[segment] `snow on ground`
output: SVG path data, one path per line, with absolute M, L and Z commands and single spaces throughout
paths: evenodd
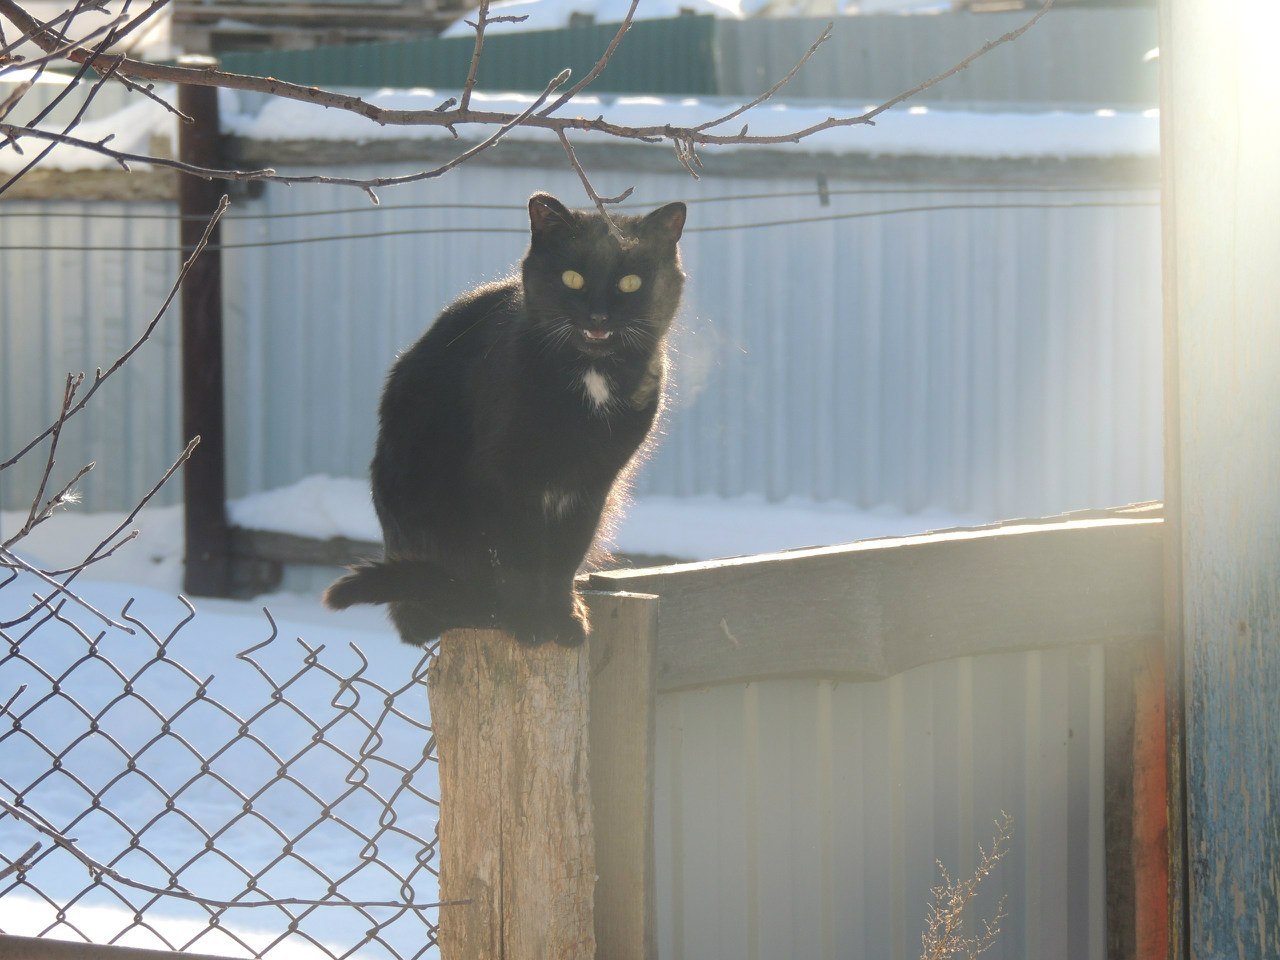
M 373 830 L 401 779 L 400 769 L 421 762 L 425 734 L 411 724 L 378 715 L 389 689 L 400 709 L 426 719 L 425 688 L 413 681 L 422 653 L 399 642 L 378 608 L 326 611 L 314 595 L 280 593 L 248 602 L 197 599 L 192 619 L 180 600 L 182 519 L 179 507 L 146 508 L 135 521 L 138 538 L 76 582 L 77 592 L 103 614 L 119 621 L 123 607 L 161 639 L 176 631 L 158 660 L 155 639 L 105 626 L 91 611 L 69 604 L 63 614 L 81 630 L 53 620 L 1 655 L 0 712 L 21 719 L 21 728 L 0 722 L 0 797 L 10 802 L 20 790 L 27 809 L 71 829 L 83 850 L 103 861 L 114 857 L 128 840 L 114 816 L 138 829 L 146 823 L 143 846 L 171 865 L 201 856 L 181 881 L 203 897 L 232 898 L 243 890 L 244 876 L 233 864 L 266 871 L 261 887 L 271 896 L 323 897 L 327 876 L 343 876 L 363 862 L 362 844 L 318 813 L 316 801 L 276 781 L 279 758 L 315 749 L 313 724 L 325 727 L 319 745 L 346 753 L 306 757 L 289 768 L 318 797 L 343 799 L 335 818 Z M 615 536 L 614 549 L 699 559 L 979 523 L 986 518 L 859 511 L 846 505 L 737 499 L 645 497 L 632 504 Z M 71 926 L 98 943 L 112 940 L 131 923 L 134 909 L 102 886 L 75 900 L 89 883 L 85 866 L 55 851 L 30 871 L 30 882 L 59 907 L 20 886 L 0 896 L 0 932 L 80 939 Z M 311 477 L 284 489 L 253 495 L 230 505 L 234 523 L 303 535 L 377 540 L 378 532 L 364 480 Z M 117 942 L 141 946 L 172 945 L 228 956 L 244 956 L 247 950 L 201 921 L 200 907 L 163 898 L 146 912 L 147 929 L 135 928 Z M 120 517 L 69 510 L 40 526 L 17 547 L 22 555 L 49 568 L 73 564 L 118 526 Z M 434 807 L 410 796 L 393 805 L 405 834 L 393 832 L 379 839 L 378 857 L 409 871 L 434 827 Z M 371 923 L 348 908 L 332 906 L 313 910 L 300 925 L 305 936 L 341 955 L 361 940 Z M 281 938 L 287 918 L 273 909 L 231 909 L 219 924 L 257 951 Z M 398 883 L 375 864 L 344 885 L 349 898 L 395 901 L 403 895 Z M 422 917 L 410 911 L 393 919 L 380 938 L 407 956 L 415 955 L 425 934 Z M 0 588 L 0 623 L 24 611 L 43 585 L 28 575 Z M 255 816 L 219 834 L 212 850 L 201 854 L 204 837 L 192 824 L 211 832 L 242 808 L 219 778 L 254 796 Z M 0 817 L 0 853 L 12 858 L 39 837 L 9 817 Z M 168 874 L 142 854 L 126 853 L 117 865 L 126 873 L 163 887 Z M 322 955 L 303 939 L 289 936 L 267 952 L 272 959 Z M 419 868 L 412 882 L 415 901 L 430 902 L 437 892 L 431 877 Z M 434 766 L 426 765 L 413 780 L 428 796 L 438 796 Z M 166 811 L 154 784 L 182 792 L 179 807 Z M 363 697 L 365 721 L 342 711 L 353 689 Z M 281 838 L 265 821 L 297 841 L 298 859 L 281 857 Z M 25 518 L 19 512 L 0 512 L 0 531 L 12 533 Z M 251 719 L 254 741 L 236 737 L 236 718 Z M 85 784 L 102 794 L 102 810 L 89 813 Z M 128 770 L 118 744 L 142 753 L 136 769 Z M 243 655 L 273 635 L 264 605 L 279 628 L 272 643 Z M 297 711 L 271 696 L 295 675 L 284 697 Z M 350 789 L 366 778 L 379 795 Z M 378 721 L 378 741 L 369 740 L 369 717 Z M 74 899 L 59 926 L 57 909 Z M 199 760 L 216 755 L 205 775 Z M 61 769 L 51 769 L 51 756 L 62 755 Z M 305 666 L 317 659 L 329 672 Z M 98 656 L 84 659 L 91 642 Z
M 905 514 L 894 509 L 857 510 L 841 502 L 817 503 L 797 498 L 774 504 L 754 495 L 734 498 L 646 496 L 630 504 L 620 520 L 609 544 L 614 553 L 671 555 L 688 561 L 743 555 L 886 536 L 895 536 L 951 527 L 978 525 L 992 521 L 990 517 L 932 512 Z M 338 537 L 379 542 L 380 532 L 365 480 L 312 476 L 290 486 L 258 494 L 232 503 L 230 511 L 233 522 L 239 526 L 321 538 Z

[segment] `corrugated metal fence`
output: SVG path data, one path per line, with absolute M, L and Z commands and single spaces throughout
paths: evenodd
M 793 680 L 713 687 L 659 696 L 656 797 L 659 953 L 663 960 L 816 960 L 916 957 L 940 862 L 954 879 L 972 876 L 980 845 L 989 850 L 1001 812 L 1014 817 L 1012 853 L 985 883 L 965 917 L 968 935 L 979 935 L 1003 896 L 1007 914 L 1000 937 L 984 956 L 997 960 L 1101 960 L 1106 954 L 1104 795 L 1104 649 L 1092 646 L 944 660 L 875 683 Z
M 869 184 L 832 176 L 825 207 L 812 180 L 788 177 L 715 179 L 693 191 L 683 175 L 598 173 L 601 191 L 633 185 L 648 204 L 682 196 L 693 202 L 684 248 L 689 290 L 676 343 L 675 383 L 663 441 L 639 478 L 639 492 L 837 499 L 864 507 L 929 508 L 1006 518 L 1160 497 L 1161 489 L 1158 210 L 1153 190 L 970 190 L 948 183 Z M 372 448 L 377 397 L 386 367 L 450 298 L 516 263 L 525 244 L 524 198 L 538 188 L 576 199 L 580 187 L 570 170 L 472 166 L 453 174 L 453 206 L 428 186 L 402 188 L 385 207 L 364 206 L 348 189 L 267 187 L 260 200 L 239 202 L 225 228 L 230 493 L 234 496 L 285 485 L 314 473 L 363 477 Z M 106 365 L 140 332 L 162 299 L 177 265 L 172 222 L 121 217 L 120 204 L 53 205 L 10 203 L 0 218 L 0 365 L 0 426 L 5 450 L 27 441 L 56 413 L 65 371 Z M 64 438 L 64 459 L 98 459 L 101 474 L 83 485 L 89 507 L 121 509 L 149 485 L 177 454 L 176 317 L 170 317 L 89 416 Z M 4 505 L 23 506 L 36 476 L 5 471 Z M 354 166 L 343 173 L 368 177 L 374 169 Z

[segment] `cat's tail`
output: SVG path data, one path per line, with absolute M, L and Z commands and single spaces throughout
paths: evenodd
M 458 584 L 444 573 L 438 565 L 430 561 L 398 559 L 385 561 L 368 561 L 350 567 L 347 573 L 328 587 L 323 596 L 324 605 L 338 611 L 357 604 L 381 604 L 407 600 L 431 600 L 437 595 L 451 589 L 457 591 Z

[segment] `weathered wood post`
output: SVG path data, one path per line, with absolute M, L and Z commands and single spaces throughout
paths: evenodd
M 653 960 L 652 835 L 653 651 L 656 634 L 656 598 L 600 594 L 591 598 L 593 636 L 584 648 L 521 647 L 503 632 L 464 630 L 446 632 L 429 673 L 430 704 L 440 766 L 441 808 L 439 831 L 441 900 L 470 902 L 440 908 L 438 938 L 444 960 Z M 602 801 L 593 813 L 593 784 Z

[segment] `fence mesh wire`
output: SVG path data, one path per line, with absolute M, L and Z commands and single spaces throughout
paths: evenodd
M 70 603 L 0 630 L 0 922 L 3 932 L 236 956 L 383 956 L 409 960 L 431 952 L 435 942 L 438 880 L 435 839 L 438 781 L 424 684 L 429 650 L 409 676 L 387 680 L 354 645 L 333 649 L 282 636 L 270 614 L 256 626 L 261 641 L 232 655 L 191 626 L 197 613 L 186 601 L 161 614 L 149 605 L 145 623 L 129 601 L 118 621 L 134 630 L 85 628 L 88 613 Z

